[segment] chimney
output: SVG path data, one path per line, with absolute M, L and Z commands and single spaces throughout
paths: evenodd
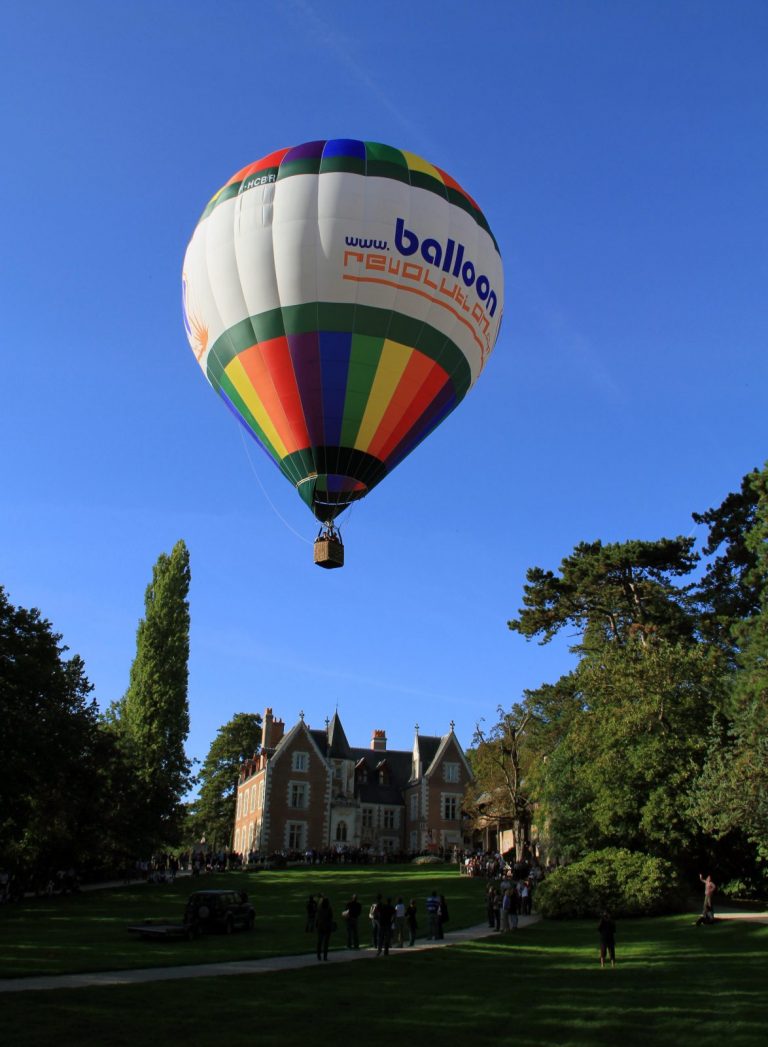
M 275 718 L 272 723 L 272 728 L 271 733 L 272 737 L 271 746 L 273 749 L 277 747 L 284 735 L 284 721 Z
M 384 730 L 374 730 L 372 734 L 371 743 L 371 749 L 375 751 L 386 751 L 386 734 Z
M 274 750 L 281 740 L 284 734 L 284 722 L 273 717 L 273 709 L 269 707 L 265 710 L 262 722 L 262 750 L 267 751 Z

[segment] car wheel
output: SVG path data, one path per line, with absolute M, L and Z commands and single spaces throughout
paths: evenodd
M 230 936 L 234 930 L 234 924 L 233 920 L 231 916 L 227 916 L 225 923 L 225 933 Z

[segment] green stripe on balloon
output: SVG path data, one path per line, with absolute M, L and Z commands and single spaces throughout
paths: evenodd
M 371 388 L 375 379 L 383 345 L 384 338 L 359 335 L 353 335 L 344 405 L 341 444 L 345 446 L 354 446 L 370 395 Z
M 427 323 L 399 313 L 374 307 L 349 304 L 323 303 L 308 303 L 301 305 L 275 309 L 240 321 L 222 334 L 212 346 L 207 359 L 207 377 L 212 386 L 218 390 L 223 370 L 239 353 L 257 343 L 285 335 L 306 333 L 314 330 L 352 333 L 380 340 L 384 330 L 388 339 L 418 350 L 441 366 L 451 377 L 457 402 L 463 399 L 471 385 L 471 372 L 465 356 L 456 344 Z

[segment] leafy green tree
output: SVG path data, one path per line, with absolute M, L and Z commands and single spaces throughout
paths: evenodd
M 743 545 L 751 560 L 744 570 L 744 589 L 759 593 L 758 609 L 734 624 L 732 630 L 735 640 L 737 669 L 732 678 L 729 725 L 723 734 L 713 731 L 708 759 L 701 778 L 694 808 L 702 824 L 708 830 L 721 837 L 735 830 L 744 832 L 764 861 L 768 861 L 768 465 L 761 471 L 750 474 L 749 483 L 753 493 L 755 510 Z
M 190 620 L 188 598 L 190 579 L 189 556 L 185 543 L 179 540 L 170 554 L 161 554 L 154 566 L 152 578 L 145 595 L 145 615 L 138 625 L 136 653 L 130 672 L 129 687 L 114 711 L 116 727 L 133 767 L 142 798 L 141 805 L 144 821 L 144 847 L 172 843 L 178 838 L 183 814 L 181 799 L 190 782 L 190 763 L 183 747 L 190 729 L 187 694 Z
M 472 762 L 474 780 L 465 797 L 465 809 L 477 827 L 490 821 L 512 820 L 517 858 L 521 861 L 526 846 L 530 843 L 530 827 L 533 808 L 526 778 L 531 761 L 531 751 L 528 741 L 531 712 L 520 705 L 516 705 L 507 713 L 499 706 L 497 723 L 487 732 L 478 725 L 473 741 Z
M 704 763 L 713 702 L 723 681 L 717 657 L 699 645 L 673 643 L 653 635 L 642 642 L 637 634 L 622 645 L 607 642 L 601 651 L 583 658 L 576 670 L 555 687 L 528 693 L 527 700 L 540 722 L 538 749 L 541 755 L 532 778 L 532 788 L 551 838 L 550 852 L 554 858 L 571 860 L 594 849 L 610 846 L 625 846 L 675 860 L 697 855 L 700 842 L 685 802 Z
M 757 566 L 758 552 L 748 537 L 756 523 L 758 510 L 758 491 L 754 481 L 757 469 L 743 478 L 739 490 L 728 495 L 719 506 L 702 513 L 692 513 L 694 521 L 709 528 L 709 534 L 702 554 L 710 559 L 703 577 L 695 588 L 701 618 L 700 629 L 705 639 L 715 642 L 725 650 L 735 655 L 737 639 L 734 626 L 760 612 L 762 596 L 762 579 Z
M 92 689 L 79 656 L 66 657 L 67 648 L 40 611 L 13 606 L 0 586 L 0 852 L 11 865 L 44 873 L 54 866 L 91 865 L 99 858 L 110 859 L 114 838 L 108 827 L 122 789 L 121 775 L 113 772 L 117 757 L 114 741 L 101 728 L 97 707 L 89 698 Z
M 198 777 L 199 795 L 193 806 L 190 821 L 190 830 L 196 841 L 203 839 L 214 849 L 230 846 L 235 818 L 238 774 L 242 762 L 257 752 L 261 742 L 261 716 L 257 714 L 239 713 L 220 728 L 209 750 Z
M 539 637 L 541 643 L 547 643 L 564 627 L 569 626 L 581 633 L 581 642 L 574 649 L 586 650 L 609 641 L 625 643 L 633 633 L 639 634 L 642 642 L 652 631 L 671 638 L 691 637 L 694 624 L 686 606 L 687 591 L 676 586 L 673 580 L 691 573 L 697 561 L 692 538 L 679 537 L 649 542 L 636 540 L 619 544 L 581 543 L 562 561 L 559 574 L 537 567 L 528 569 L 523 599 L 524 606 L 507 626 L 528 638 Z
M 589 850 L 597 836 L 589 810 L 592 794 L 590 778 L 584 771 L 585 757 L 572 742 L 571 733 L 585 708 L 577 672 L 571 672 L 553 684 L 545 684 L 537 689 L 525 691 L 525 704 L 532 714 L 531 746 L 534 754 L 529 771 L 528 783 L 531 795 L 535 801 L 538 836 L 548 858 L 558 862 L 574 861 Z
M 722 667 L 716 655 L 699 645 L 672 643 L 656 636 L 644 645 L 633 639 L 625 648 L 608 647 L 598 656 L 584 660 L 576 672 L 585 708 L 569 733 L 568 744 L 572 752 L 582 754 L 580 790 L 589 797 L 586 807 L 596 836 L 592 845 L 621 845 L 676 860 L 698 848 L 696 828 L 689 817 L 685 800 L 692 789 L 705 759 L 708 727 L 723 681 Z

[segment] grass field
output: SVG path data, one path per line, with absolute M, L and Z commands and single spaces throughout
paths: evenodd
M 455 866 L 389 866 L 292 868 L 284 870 L 178 879 L 174 885 L 141 885 L 49 899 L 30 899 L 23 905 L 0 908 L 0 977 L 69 973 L 261 958 L 307 952 L 314 948 L 314 937 L 305 933 L 305 906 L 309 893 L 327 893 L 340 927 L 332 941 L 332 948 L 346 945 L 340 915 L 352 892 L 357 892 L 364 910 L 360 922 L 361 942 L 369 939 L 368 908 L 378 892 L 417 899 L 422 914 L 426 897 L 433 888 L 447 896 L 450 913 L 449 929 L 477 924 L 485 918 L 483 882 L 458 876 Z M 194 942 L 176 939 L 147 943 L 128 934 L 127 927 L 145 920 L 181 922 L 185 900 L 193 889 L 221 888 L 246 890 L 256 910 L 256 931 L 231 936 L 207 935 Z M 420 918 L 419 936 L 425 932 L 426 916 Z
M 691 916 L 619 922 L 617 939 L 618 969 L 599 969 L 594 922 L 543 922 L 512 935 L 463 944 L 443 950 L 277 973 L 158 983 L 125 987 L 8 994 L 2 997 L 3 1041 L 15 1045 L 124 1044 L 178 1042 L 200 1046 L 242 1041 L 265 1045 L 324 1045 L 354 1038 L 368 1047 L 440 1041 L 477 1044 L 558 1045 L 618 1044 L 622 1047 L 679 1045 L 695 1047 L 763 1047 L 768 1029 L 768 926 L 725 921 L 710 928 L 694 928 Z M 455 901 L 456 921 L 479 922 L 482 885 L 451 874 L 441 883 L 431 870 L 390 869 L 352 872 L 365 899 L 377 880 L 412 883 L 421 899 L 434 883 Z M 289 906 L 301 906 L 308 883 L 298 870 L 266 877 L 252 895 L 279 903 L 278 921 L 292 924 L 303 917 Z M 124 923 L 123 899 L 137 906 L 134 890 L 93 899 L 101 914 L 121 912 L 116 922 L 102 915 L 113 935 Z M 318 876 L 311 886 L 343 901 L 347 892 L 346 875 L 334 870 Z M 83 899 L 61 899 L 48 907 L 60 910 L 64 934 L 72 939 Z M 205 948 L 216 948 L 232 959 L 248 939 L 265 935 L 261 932 L 207 940 Z M 25 923 L 2 913 L 2 956 L 22 963 L 10 940 Z M 80 955 L 47 959 L 48 968 L 85 969 Z M 301 952 L 309 949 L 300 924 L 284 931 Z M 175 901 L 177 888 L 169 895 L 161 887 L 157 906 Z M 26 938 L 31 953 L 37 950 L 33 935 Z M 87 958 L 98 943 L 83 944 Z

